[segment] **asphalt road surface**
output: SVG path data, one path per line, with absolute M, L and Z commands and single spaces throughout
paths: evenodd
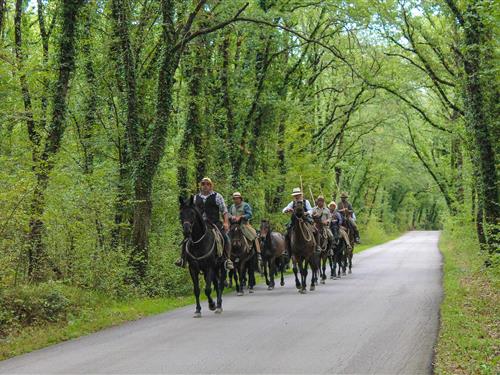
M 268 292 L 264 286 L 259 286 L 253 295 L 246 294 L 242 297 L 226 296 L 223 301 L 224 313 L 217 316 L 203 304 L 202 319 L 193 319 L 194 306 L 139 320 L 8 360 L 0 363 L 0 373 L 57 373 L 64 374 L 121 373 L 201 373 L 226 374 L 230 373 L 347 374 L 415 374 L 432 372 L 433 347 L 437 336 L 440 304 L 442 298 L 441 277 L 441 256 L 437 247 L 439 232 L 410 232 L 397 239 L 355 255 L 353 273 L 340 280 L 331 280 L 304 295 L 299 294 L 290 278 L 286 280 L 286 286 Z

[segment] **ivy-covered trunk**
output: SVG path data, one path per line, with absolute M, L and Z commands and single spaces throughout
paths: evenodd
M 494 252 L 500 245 L 498 222 L 500 215 L 498 179 L 495 161 L 495 153 L 492 143 L 490 129 L 494 126 L 488 123 L 487 108 L 485 97 L 489 92 L 484 86 L 481 75 L 484 73 L 482 65 L 484 50 L 487 46 L 483 42 L 483 30 L 484 26 L 477 8 L 480 5 L 475 2 L 469 6 L 464 14 L 464 27 L 466 51 L 464 57 L 464 67 L 466 75 L 465 89 L 467 124 L 474 138 L 475 148 L 477 155 L 477 167 L 480 171 L 480 190 L 479 199 L 483 201 L 478 206 L 484 208 L 484 219 L 487 224 L 487 240 L 489 251 Z
M 74 69 L 76 24 L 78 11 L 83 3 L 83 0 L 63 0 L 62 5 L 62 27 L 60 39 L 60 47 L 58 69 L 59 70 L 53 98 L 53 108 L 52 119 L 47 131 L 47 136 L 43 150 L 40 155 L 38 165 L 36 169 L 36 183 L 31 204 L 31 216 L 29 225 L 28 276 L 32 281 L 41 281 L 44 277 L 43 264 L 46 256 L 43 241 L 44 224 L 42 218 L 45 211 L 45 194 L 48 186 L 50 175 L 55 163 L 55 157 L 58 153 L 66 126 L 67 99 L 71 74 Z

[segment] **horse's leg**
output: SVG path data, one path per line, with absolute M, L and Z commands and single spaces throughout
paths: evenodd
M 325 284 L 326 276 L 326 270 L 327 256 L 323 256 L 323 258 L 321 262 L 321 280 L 322 284 Z
M 283 258 L 280 257 L 278 261 L 279 268 L 281 275 L 280 285 L 283 286 L 285 285 L 284 276 L 284 275 L 286 264 Z
M 214 271 L 214 282 L 216 286 L 217 301 L 217 305 L 215 311 L 216 315 L 222 313 L 222 297 L 224 286 L 224 281 L 226 278 L 226 273 L 223 264 L 219 264 L 216 262 Z
M 307 275 L 307 270 L 308 264 L 310 265 L 312 273 L 310 289 L 310 291 L 314 291 L 316 285 L 318 281 L 318 274 L 319 270 L 318 263 L 318 257 L 320 256 L 317 257 L 313 255 L 309 260 L 309 262 L 306 262 L 306 273 Z
M 207 298 L 208 303 L 210 311 L 214 311 L 216 307 L 214 301 L 211 296 L 213 280 L 214 276 L 214 271 L 210 266 L 206 272 L 204 272 L 205 282 L 205 294 Z
M 332 279 L 334 278 L 334 274 L 335 270 L 334 267 L 335 255 L 330 255 L 328 258 L 329 265 L 330 269 L 330 279 Z
M 193 284 L 193 291 L 195 296 L 196 302 L 196 309 L 193 317 L 196 318 L 202 317 L 201 316 L 200 293 L 199 278 L 199 272 L 198 270 L 191 267 L 189 267 L 189 269 Z
M 351 274 L 352 272 L 352 265 L 353 253 L 354 249 L 352 249 L 349 253 L 349 268 L 348 273 Z
M 244 295 L 243 294 L 242 290 L 243 288 L 241 284 L 242 282 L 242 277 L 241 272 L 242 274 L 241 265 L 241 260 L 237 263 L 235 263 L 234 272 L 234 276 L 235 288 L 238 296 Z
M 255 274 L 255 263 L 252 261 L 251 261 L 248 268 L 249 276 L 249 293 L 254 293 L 254 286 L 256 285 Z
M 268 288 L 268 290 L 270 290 L 274 289 L 275 283 L 275 281 L 274 281 L 276 269 L 275 264 L 275 258 L 271 258 L 269 262 L 270 264 L 269 263 L 270 271 L 269 269 L 270 277 L 270 282 Z
M 269 282 L 268 273 L 268 260 L 264 260 L 263 263 L 263 268 L 265 280 L 266 285 L 269 286 L 270 280 Z M 270 265 L 269 268 L 270 270 Z
M 300 272 L 301 278 L 301 286 L 300 290 L 301 294 L 306 292 L 307 284 L 306 286 L 307 280 L 307 262 L 302 258 L 301 258 L 297 260 L 298 266 Z
M 298 274 L 298 262 L 296 258 L 294 259 L 296 260 L 292 260 L 292 267 L 295 278 L 296 288 L 300 290 L 301 288 L 301 282 L 299 281 Z M 301 274 L 302 276 L 302 273 Z

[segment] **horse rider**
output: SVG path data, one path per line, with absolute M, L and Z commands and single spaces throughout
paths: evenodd
M 253 244 L 256 251 L 259 263 L 263 262 L 261 256 L 260 242 L 256 230 L 251 226 L 250 221 L 253 217 L 252 208 L 249 203 L 245 202 L 240 192 L 234 192 L 232 196 L 233 202 L 229 209 L 229 218 L 230 222 L 235 223 L 239 223 L 243 234 L 248 241 Z
M 344 240 L 349 250 L 353 249 L 352 248 L 349 237 L 343 226 L 343 221 L 344 221 L 342 216 L 337 210 L 337 204 L 333 201 L 331 202 L 330 202 L 328 206 L 332 217 L 331 224 L 332 226 L 336 226 L 338 230 L 340 235 Z
M 218 193 L 213 190 L 213 183 L 211 179 L 205 176 L 200 182 L 200 190 L 194 199 L 194 203 L 198 210 L 202 213 L 203 219 L 209 223 L 209 226 L 215 226 L 219 231 L 224 239 L 225 244 L 229 245 L 230 243 L 227 233 L 229 229 L 229 214 L 224 199 L 221 194 Z M 230 270 L 234 268 L 232 261 L 230 259 L 230 251 L 229 246 L 222 245 L 224 249 L 225 265 L 226 269 Z M 180 267 L 185 267 L 185 256 L 183 252 L 180 258 L 174 264 Z M 221 215 L 224 221 L 221 221 Z
M 354 211 L 352 207 L 351 203 L 348 202 L 348 195 L 345 191 L 341 195 L 341 200 L 337 206 L 337 210 L 342 214 L 345 221 L 346 226 L 351 228 L 354 233 L 355 242 L 360 244 L 359 232 L 356 224 L 353 219 Z
M 312 228 L 317 247 L 317 251 L 320 252 L 321 250 L 319 246 L 319 233 L 314 227 L 312 217 L 313 209 L 309 201 L 303 198 L 303 194 L 300 188 L 296 187 L 298 188 L 293 188 L 292 194 L 293 200 L 281 211 L 286 214 L 294 212 L 297 202 L 303 202 L 304 211 L 305 215 L 304 218 L 305 222 L 309 224 Z M 286 245 L 287 250 L 289 255 L 291 255 L 290 233 L 292 226 L 292 219 L 287 225 L 287 230 L 285 235 Z
M 313 209 L 312 213 L 313 219 L 316 219 L 320 221 L 323 232 L 323 236 L 331 243 L 333 242 L 333 234 L 329 228 L 331 219 L 331 214 L 329 209 L 325 205 L 325 199 L 321 194 L 316 201 L 316 205 Z

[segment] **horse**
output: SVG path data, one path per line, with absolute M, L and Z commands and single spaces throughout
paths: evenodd
M 341 276 L 341 271 L 343 270 L 345 276 L 345 265 L 346 259 L 347 245 L 344 239 L 341 235 L 339 226 L 332 222 L 330 228 L 333 234 L 334 239 L 333 244 L 333 255 L 330 257 L 331 279 L 340 278 Z
M 317 263 L 315 260 L 314 254 L 316 246 L 316 241 L 314 235 L 312 226 L 307 223 L 304 218 L 305 214 L 303 203 L 301 201 L 296 202 L 289 234 L 289 242 L 292 256 L 293 266 L 293 270 L 295 277 L 297 287 L 302 294 L 306 293 L 307 285 L 308 266 L 311 266 L 313 274 L 311 281 L 310 289 L 311 291 L 315 290 L 315 280 L 314 275 L 317 271 Z M 298 272 L 300 272 L 301 278 L 299 282 L 298 276 Z
M 268 290 L 274 289 L 275 285 L 274 277 L 279 271 L 281 274 L 280 286 L 284 286 L 284 272 L 287 262 L 285 251 L 286 247 L 285 238 L 282 233 L 272 231 L 270 225 L 269 221 L 262 219 L 259 232 L 259 237 L 261 245 L 261 253 L 263 264 L 265 280 Z M 268 269 L 269 271 L 269 278 L 268 275 Z
M 315 217 L 314 222 L 316 229 L 319 233 L 319 246 L 321 251 L 318 255 L 318 266 L 320 275 L 320 279 L 321 284 L 325 284 L 325 280 L 327 279 L 326 272 L 326 265 L 331 253 L 332 247 L 332 240 L 330 240 L 326 234 L 326 228 L 321 221 L 321 217 Z
M 249 293 L 254 293 L 253 289 L 255 285 L 254 262 L 252 261 L 256 253 L 252 243 L 246 238 L 239 223 L 232 223 L 230 228 L 229 235 L 231 242 L 231 259 L 234 264 L 234 278 L 237 295 L 240 296 L 244 295 L 243 289 L 246 283 L 246 279 L 245 274 L 248 269 L 248 281 Z
M 224 287 L 225 274 L 224 261 L 222 257 L 217 255 L 217 244 L 216 235 L 210 224 L 205 221 L 202 215 L 195 205 L 193 196 L 185 200 L 179 196 L 180 208 L 180 220 L 182 224 L 184 239 L 182 243 L 183 251 L 187 259 L 190 274 L 193 284 L 193 289 L 196 300 L 196 308 L 193 318 L 201 318 L 200 291 L 199 279 L 200 271 L 203 275 L 205 280 L 205 294 L 207 298 L 209 309 L 217 314 L 222 313 L 222 295 Z M 216 304 L 211 296 L 212 284 L 216 292 Z

